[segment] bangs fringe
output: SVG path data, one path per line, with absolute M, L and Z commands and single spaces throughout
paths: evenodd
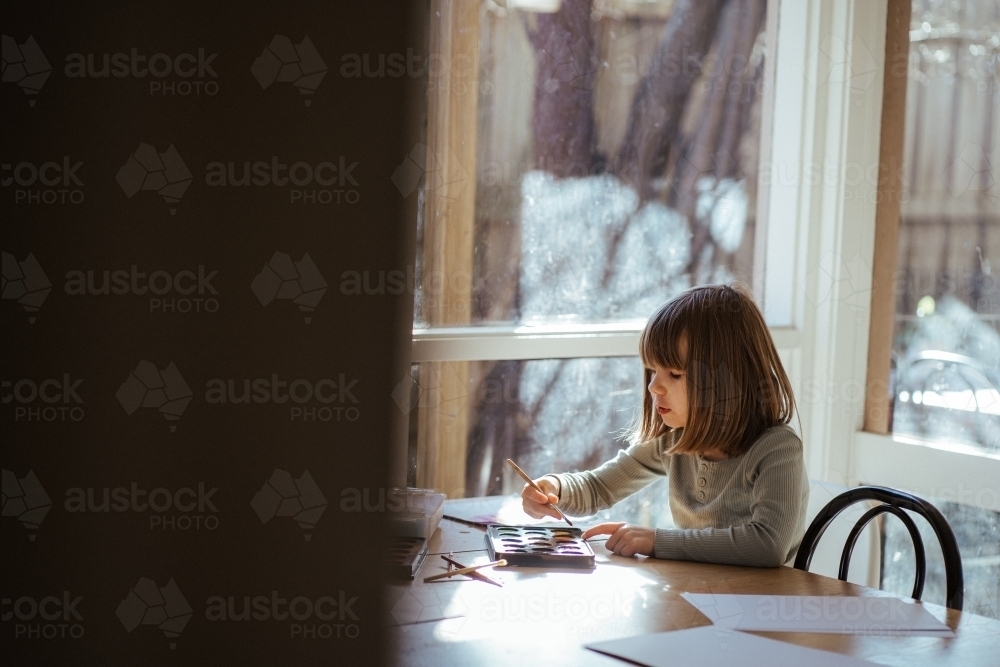
M 676 307 L 676 301 L 671 301 L 659 309 L 647 323 L 640 336 L 639 346 L 641 359 L 645 367 L 656 366 L 667 368 L 684 369 L 687 361 L 681 358 L 679 352 L 679 343 L 685 332 L 681 319 L 675 311 L 680 309 Z

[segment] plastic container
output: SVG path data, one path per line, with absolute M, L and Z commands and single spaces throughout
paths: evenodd
M 432 489 L 410 488 L 394 488 L 389 490 L 387 507 L 389 511 L 390 530 L 393 535 L 409 537 L 431 538 L 443 515 L 445 494 L 436 492 Z

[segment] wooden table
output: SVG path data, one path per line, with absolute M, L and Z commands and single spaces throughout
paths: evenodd
M 603 547 L 605 537 L 590 541 L 597 556 L 596 570 L 584 572 L 557 571 L 535 568 L 485 569 L 486 574 L 505 583 L 503 588 L 463 578 L 423 584 L 422 578 L 447 569 L 439 554 L 451 552 L 464 565 L 489 561 L 481 528 L 445 518 L 430 542 L 429 554 L 414 581 L 388 587 L 393 665 L 431 667 L 474 665 L 623 667 L 628 663 L 582 648 L 588 642 L 708 625 L 709 620 L 679 596 L 682 592 L 868 596 L 886 595 L 879 591 L 791 568 L 752 568 L 616 556 Z M 757 633 L 778 640 L 859 657 L 884 665 L 943 667 L 1000 666 L 1000 621 L 927 604 L 928 610 L 954 630 L 956 638 L 867 636 L 808 633 Z

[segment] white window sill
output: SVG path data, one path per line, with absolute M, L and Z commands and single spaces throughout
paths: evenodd
M 583 324 L 504 325 L 413 329 L 411 362 L 448 361 L 520 360 L 570 358 L 617 357 L 637 356 L 640 335 L 645 323 L 644 319 L 620 322 Z M 770 329 L 777 349 L 789 349 L 799 346 L 799 331 L 789 326 Z
M 963 445 L 924 441 L 916 438 L 857 432 L 853 454 L 856 483 L 887 486 L 907 491 L 924 498 L 933 498 L 965 504 L 1000 513 L 1000 455 L 985 452 Z

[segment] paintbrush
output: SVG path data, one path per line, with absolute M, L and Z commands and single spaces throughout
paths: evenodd
M 491 562 L 462 568 L 424 578 L 423 582 L 435 581 L 457 575 L 470 573 L 482 568 L 500 566 L 500 567 L 508 565 L 506 560 L 501 559 Z
M 484 582 L 493 584 L 499 587 L 503 587 L 503 583 L 491 578 L 477 570 L 472 572 L 468 573 L 470 577 Z M 457 568 L 461 568 L 465 567 L 464 564 L 452 559 L 449 556 L 441 555 L 441 558 Z
M 515 462 L 508 458 L 506 461 L 515 471 L 518 475 L 524 479 L 527 484 L 547 497 L 548 494 L 539 487 Z M 571 526 L 573 526 L 572 522 L 569 520 L 555 504 L 548 502 L 547 506 L 553 509 L 559 516 L 562 519 Z

